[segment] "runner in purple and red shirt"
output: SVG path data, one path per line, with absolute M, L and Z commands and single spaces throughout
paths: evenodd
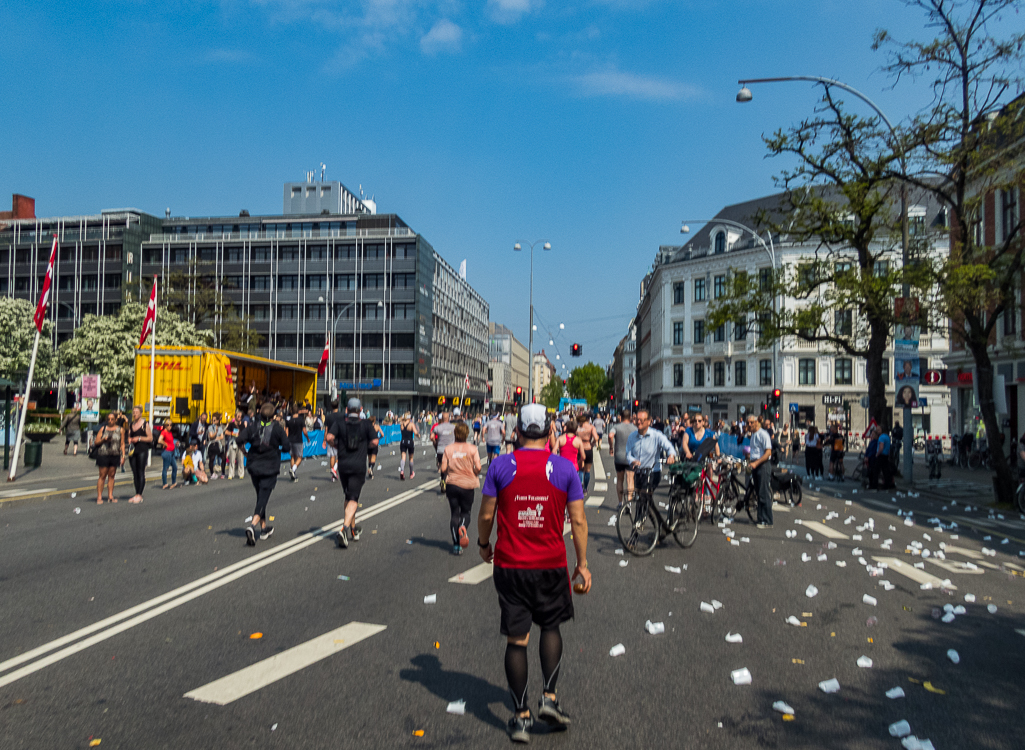
M 563 523 L 568 509 L 577 563 L 571 578 L 582 578 L 579 593 L 588 593 L 592 581 L 586 558 L 588 532 L 583 501 L 583 491 L 575 466 L 563 457 L 551 454 L 545 447 L 550 425 L 544 405 L 528 404 L 521 409 L 516 430 L 521 448 L 490 461 L 483 489 L 483 501 L 478 517 L 480 555 L 487 562 L 494 562 L 494 581 L 501 609 L 501 633 L 506 636 L 505 670 L 516 711 L 507 728 L 513 741 L 526 743 L 534 720 L 527 705 L 527 648 L 532 622 L 541 627 L 539 651 L 544 682 L 538 717 L 554 728 L 567 729 L 571 718 L 561 709 L 555 691 L 561 665 L 563 647 L 560 625 L 574 616 Z M 497 540 L 493 549 L 489 539 L 497 517 Z

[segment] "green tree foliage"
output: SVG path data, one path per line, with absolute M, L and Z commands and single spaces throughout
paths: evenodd
M 937 270 L 935 306 L 948 320 L 954 337 L 963 341 L 974 361 L 980 408 L 989 436 L 1002 433 L 994 396 L 994 369 L 988 345 L 1002 316 L 1020 314 L 1016 296 L 1021 282 L 1025 252 L 1020 211 L 1006 228 L 998 211 L 996 243 L 991 245 L 976 231 L 983 219 L 983 197 L 992 190 L 1021 189 L 1025 183 L 1021 159 L 1025 124 L 1021 103 L 1024 34 L 1019 31 L 1021 0 L 904 0 L 905 4 L 924 13 L 932 39 L 900 41 L 883 29 L 875 35 L 875 48 L 888 52 L 885 70 L 898 83 L 923 79 L 932 89 L 933 101 L 903 129 L 910 168 L 909 181 L 920 189 L 927 190 L 949 210 L 951 239 L 949 259 Z M 997 494 L 1004 503 L 1012 500 L 1015 483 L 1000 440 L 990 439 L 989 444 L 997 478 Z
M 557 378 L 552 378 L 544 387 L 541 391 L 538 397 L 540 402 L 548 409 L 557 409 L 561 398 L 563 397 L 563 387 L 562 380 Z
M 592 362 L 588 362 L 587 364 L 574 369 L 570 374 L 567 384 L 567 389 L 571 398 L 586 400 L 589 406 L 595 406 L 607 399 L 614 386 L 603 368 Z
M 776 181 L 786 190 L 779 211 L 762 211 L 754 220 L 772 234 L 813 248 L 807 260 L 772 271 L 768 255 L 762 260 L 766 270 L 756 276 L 741 272 L 732 273 L 727 295 L 713 302 L 708 324 L 712 330 L 724 324 L 747 326 L 757 332 L 763 346 L 785 339 L 822 342 L 838 352 L 866 359 L 871 417 L 882 423 L 888 421 L 882 368 L 885 349 L 895 321 L 893 299 L 900 296 L 902 282 L 911 282 L 920 298 L 930 287 L 931 275 L 924 264 L 901 269 L 900 182 L 893 179 L 891 166 L 898 157 L 891 133 L 875 119 L 866 120 L 848 114 L 827 85 L 821 104 L 813 116 L 796 126 L 765 139 L 771 155 L 795 158 L 797 166 L 783 171 Z
M 97 316 L 87 315 L 71 340 L 66 341 L 58 348 L 63 367 L 73 374 L 100 374 L 102 387 L 105 392 L 132 398 L 134 386 L 135 349 L 138 343 L 146 308 L 143 304 L 131 303 L 123 306 L 118 315 Z M 202 346 L 210 344 L 210 331 L 198 331 L 192 323 L 184 321 L 177 315 L 164 309 L 158 309 L 156 345 L 161 346 Z
M 26 377 L 29 365 L 34 337 L 36 333 L 34 321 L 35 305 L 26 300 L 0 296 L 0 376 L 18 382 Z M 52 324 L 48 319 L 44 324 L 38 351 L 35 371 L 33 377 L 36 383 L 52 380 L 56 374 L 56 363 L 52 343 Z

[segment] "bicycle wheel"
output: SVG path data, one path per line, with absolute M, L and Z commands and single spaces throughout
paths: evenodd
M 750 478 L 744 497 L 743 502 L 746 512 L 751 522 L 756 522 L 757 518 L 757 496 L 755 492 L 753 478 Z
M 795 507 L 802 503 L 803 491 L 801 484 L 796 481 L 792 481 L 790 486 L 785 494 L 791 507 Z
M 692 492 L 681 496 L 676 502 L 678 502 L 676 521 L 673 531 L 674 537 L 681 547 L 688 548 L 693 545 L 698 532 L 700 513 L 696 499 Z
M 721 490 L 720 505 L 720 510 L 724 518 L 732 519 L 735 518 L 738 507 L 738 495 L 733 479 L 726 479 Z
M 1025 513 L 1025 483 L 1020 483 L 1016 492 L 1016 503 L 1020 513 Z
M 641 498 L 632 503 L 627 503 L 620 509 L 617 519 L 617 533 L 625 550 L 636 556 L 647 556 L 653 551 L 659 540 L 659 526 L 649 505 L 649 498 Z

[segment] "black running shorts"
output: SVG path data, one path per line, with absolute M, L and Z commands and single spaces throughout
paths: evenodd
M 584 451 L 584 464 L 593 464 L 593 449 L 589 449 Z
M 400 442 L 400 452 L 412 454 L 415 450 L 415 446 L 413 442 Z
M 354 473 L 339 473 L 339 477 L 346 501 L 359 501 L 361 490 L 366 480 L 366 473 L 362 471 Z
M 119 454 L 108 455 L 98 454 L 96 457 L 96 463 L 99 468 L 115 468 L 121 466 L 121 458 Z
M 617 473 L 631 470 L 630 464 L 625 462 L 614 461 L 614 466 Z
M 572 593 L 567 568 L 547 569 L 528 569 L 504 568 L 495 565 L 493 574 L 494 584 L 499 596 L 501 612 L 501 633 L 506 636 L 521 637 L 529 633 L 532 623 L 536 623 L 543 629 L 553 628 L 574 617 Z

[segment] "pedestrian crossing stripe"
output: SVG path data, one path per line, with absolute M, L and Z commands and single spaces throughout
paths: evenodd
M 345 625 L 194 690 L 185 693 L 183 697 L 218 705 L 226 705 L 352 646 L 385 630 L 387 626 L 357 622 L 351 622 Z

